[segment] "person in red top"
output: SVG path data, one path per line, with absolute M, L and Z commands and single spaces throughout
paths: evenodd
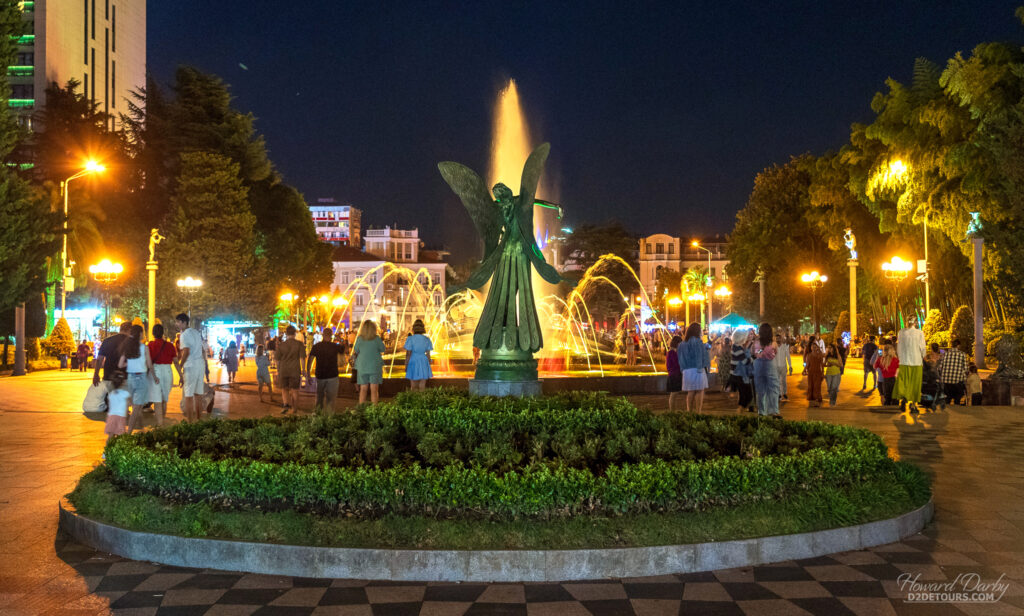
M 884 393 L 885 399 L 884 406 L 890 406 L 894 404 L 893 395 L 899 363 L 899 360 L 892 344 L 886 344 L 883 348 L 882 355 L 875 361 L 875 368 L 881 370 L 883 380 L 881 388 Z
M 164 339 L 164 327 L 160 324 L 155 324 L 152 330 L 153 338 L 148 344 L 149 351 L 153 364 L 154 372 L 160 383 L 150 382 L 149 389 L 149 401 L 154 404 L 157 426 L 162 426 L 165 418 L 170 391 L 173 386 L 173 374 L 172 365 L 177 355 L 177 350 L 175 344 Z

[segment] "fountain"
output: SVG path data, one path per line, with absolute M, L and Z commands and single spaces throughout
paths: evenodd
M 545 388 L 605 389 L 623 393 L 640 389 L 651 391 L 661 390 L 664 357 L 660 349 L 667 348 L 669 335 L 656 318 L 652 334 L 657 343 L 643 336 L 642 349 L 638 356 L 640 366 L 622 366 L 624 354 L 615 335 L 600 331 L 586 303 L 597 288 L 612 287 L 624 303 L 612 332 L 643 328 L 634 309 L 632 298 L 616 286 L 610 274 L 617 268 L 624 269 L 642 289 L 637 273 L 621 258 L 609 253 L 588 269 L 568 293 L 559 294 L 557 285 L 548 283 L 530 267 L 532 288 L 544 346 L 529 359 L 531 365 L 524 380 L 546 379 Z M 397 335 L 386 358 L 385 377 L 398 381 L 404 374 L 404 354 L 400 345 L 414 318 L 422 318 L 435 347 L 434 360 L 435 382 L 463 387 L 475 370 L 473 334 L 484 309 L 487 285 L 476 290 L 466 289 L 445 296 L 424 269 L 417 271 L 388 262 L 371 269 L 338 291 L 347 300 L 327 315 L 326 322 L 336 324 L 346 319 L 354 293 L 365 289 L 374 298 L 383 284 L 397 298 L 394 305 L 370 305 L 364 315 L 381 322 L 385 314 L 391 315 L 389 326 Z M 500 181 L 513 187 L 522 184 L 522 161 L 530 155 L 532 139 L 519 102 L 519 92 L 513 80 L 501 91 L 495 107 L 493 136 L 487 186 Z M 543 245 L 546 232 L 540 216 L 534 215 L 532 227 L 535 244 Z M 616 386 L 616 378 L 647 379 L 643 385 Z M 542 178 L 536 189 L 535 202 L 550 194 Z M 651 299 L 641 290 L 646 304 Z M 492 359 L 481 352 L 481 360 Z M 494 200 L 486 196 L 493 209 Z

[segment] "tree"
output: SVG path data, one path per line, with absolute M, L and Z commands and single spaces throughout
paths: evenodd
M 636 256 L 637 240 L 618 221 L 602 225 L 586 224 L 578 226 L 565 241 L 566 266 L 580 272 L 582 282 L 577 288 L 587 305 L 591 316 L 594 320 L 616 320 L 631 302 L 630 298 L 640 287 L 636 274 L 637 264 Z
M 667 301 L 674 297 L 682 298 L 682 275 L 679 271 L 666 267 L 659 270 L 657 275 L 654 295 L 651 299 L 651 304 L 654 309 L 661 311 L 664 316 L 663 321 L 668 320 L 668 306 Z
M 69 325 L 66 319 L 61 317 L 57 322 L 46 339 L 43 343 L 43 347 L 48 354 L 55 356 L 66 355 L 70 355 L 75 352 L 77 345 Z
M 950 342 L 959 339 L 961 343 L 959 348 L 970 355 L 972 353 L 974 340 L 974 323 L 973 312 L 969 306 L 963 305 L 957 309 L 950 324 L 949 334 Z
M 206 152 L 190 152 L 181 155 L 181 170 L 172 202 L 173 218 L 169 231 L 164 261 L 167 273 L 162 277 L 165 287 L 161 298 L 175 298 L 183 303 L 184 299 L 170 281 L 189 275 L 200 277 L 205 284 L 192 298 L 192 308 L 205 316 L 218 314 L 261 319 L 270 314 L 274 305 L 274 298 L 265 278 L 265 268 L 256 259 L 255 217 L 249 207 L 247 191 L 239 175 L 240 166 L 222 155 Z
M 949 325 L 942 313 L 940 309 L 931 309 L 926 318 L 922 328 L 922 332 L 925 338 L 926 342 L 930 344 L 939 333 L 949 330 Z
M 294 188 L 279 181 L 267 179 L 253 185 L 250 196 L 255 222 L 257 253 L 266 260 L 269 279 L 303 296 L 318 294 L 328 289 L 334 277 L 332 258 L 333 247 L 329 244 L 319 241 L 309 210 L 302 195 Z
M 759 312 L 759 289 L 755 280 L 760 269 L 765 277 L 765 319 L 776 325 L 796 325 L 811 314 L 811 292 L 800 283 L 800 275 L 813 269 L 829 276 L 830 280 L 816 292 L 822 316 L 838 314 L 845 295 L 846 261 L 840 251 L 830 250 L 828 241 L 819 230 L 813 217 L 809 197 L 812 176 L 809 170 L 815 161 L 812 156 L 793 158 L 789 163 L 764 170 L 755 179 L 754 188 L 745 207 L 737 215 L 736 227 L 730 237 L 731 259 L 728 272 L 732 285 L 734 306 L 739 313 L 752 317 Z
M 59 220 L 54 217 L 47 203 L 7 165 L 0 165 L 0 233 L 0 312 L 6 312 L 44 290 L 47 281 L 46 276 L 47 258 L 53 255 L 59 245 Z M 11 90 L 5 73 L 0 75 L 0 157 L 6 161 L 17 144 L 25 135 L 7 104 Z M 5 62 L 4 66 L 12 64 L 16 48 L 11 38 L 22 31 L 22 15 L 17 2 L 6 0 L 0 3 L 0 62 Z

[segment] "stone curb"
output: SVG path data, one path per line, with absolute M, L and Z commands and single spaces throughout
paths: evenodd
M 696 544 L 612 549 L 464 551 L 331 548 L 192 538 L 132 531 L 95 521 L 75 513 L 73 506 L 62 498 L 59 504 L 59 527 L 84 544 L 134 560 L 157 562 L 177 566 L 316 578 L 346 578 L 405 581 L 548 582 L 590 579 L 640 577 L 705 571 L 816 557 L 896 542 L 919 531 L 933 518 L 933 501 L 899 517 L 853 526 L 799 534 Z

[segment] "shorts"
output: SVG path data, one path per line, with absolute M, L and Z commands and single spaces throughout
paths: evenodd
M 373 384 L 380 385 L 383 381 L 382 371 L 367 372 L 363 371 L 357 371 L 357 385 L 369 385 Z
M 149 384 L 149 402 L 158 403 L 164 403 L 168 401 L 171 390 L 173 386 L 173 374 L 171 364 L 154 364 L 154 373 L 160 380 L 159 384 L 152 381 Z
M 205 388 L 205 367 L 185 365 L 182 378 L 183 386 L 183 397 L 199 396 L 203 395 Z
M 301 389 L 301 375 L 293 376 L 279 375 L 279 387 L 282 389 Z
M 125 383 L 125 387 L 131 392 L 133 405 L 143 405 L 149 403 L 149 379 L 147 373 L 128 373 Z

